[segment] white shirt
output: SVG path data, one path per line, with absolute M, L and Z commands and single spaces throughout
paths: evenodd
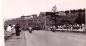
M 11 32 L 11 28 L 12 30 L 11 26 L 8 26 L 7 29 L 7 31 Z
M 30 31 L 32 28 L 33 27 L 29 27 Z

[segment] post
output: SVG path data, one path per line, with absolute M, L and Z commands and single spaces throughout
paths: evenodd
M 46 14 L 45 16 L 45 31 L 46 29 Z
M 55 27 L 57 26 L 57 22 L 56 21 L 57 21 L 56 16 L 57 18 L 56 13 L 55 11 Z

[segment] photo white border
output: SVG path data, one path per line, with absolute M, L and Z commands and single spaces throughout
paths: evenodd
M 0 0 L 0 46 L 5 46 L 4 41 L 4 35 L 3 24 L 3 20 L 2 9 L 2 0 Z

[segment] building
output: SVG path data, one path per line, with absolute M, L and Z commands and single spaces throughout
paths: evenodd
M 79 9 L 77 10 L 69 10 L 65 12 L 65 11 L 51 12 L 40 12 L 40 13 L 39 17 L 41 22 L 43 26 L 43 27 L 54 26 L 62 25 L 67 24 L 85 24 L 85 10 L 83 9 Z
M 67 24 L 85 24 L 85 9 L 80 9 L 76 10 L 71 10 L 65 11 L 51 12 L 40 12 L 39 16 L 38 16 L 35 14 L 27 16 L 22 16 L 19 18 L 17 18 L 10 20 L 5 21 L 4 25 L 15 24 L 17 23 L 20 24 L 21 27 L 24 28 L 28 28 L 30 26 L 34 27 L 37 26 L 41 27 L 43 29 L 47 28 L 51 26 L 55 26 Z

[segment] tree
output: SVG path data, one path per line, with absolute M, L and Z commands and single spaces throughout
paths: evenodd
M 85 11 L 83 9 L 81 12 L 81 8 L 79 11 L 78 9 L 79 13 L 78 16 L 75 22 L 79 24 L 83 24 L 81 23 L 85 24 Z

